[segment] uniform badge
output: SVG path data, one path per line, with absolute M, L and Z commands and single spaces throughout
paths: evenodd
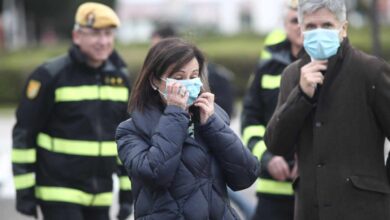
M 106 85 L 110 84 L 110 77 L 105 77 L 104 82 L 105 80 L 105 84 L 108 84 Z
M 40 82 L 36 80 L 30 80 L 28 84 L 26 92 L 26 96 L 30 99 L 35 99 L 38 94 L 41 86 L 41 82 Z
M 111 85 L 115 85 L 116 80 L 115 77 L 113 77 L 109 80 L 111 81 Z
M 117 80 L 116 81 L 117 85 L 122 85 L 123 83 L 123 79 L 119 77 L 115 79 Z
M 85 26 L 92 27 L 93 27 L 93 26 L 95 22 L 95 15 L 93 13 L 89 13 L 87 16 L 87 25 Z

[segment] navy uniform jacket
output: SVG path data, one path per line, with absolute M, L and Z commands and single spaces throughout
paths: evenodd
M 130 183 L 123 169 L 118 169 L 116 144 L 114 138 L 117 125 L 129 117 L 127 110 L 127 104 L 130 88 L 125 64 L 114 51 L 101 68 L 91 68 L 87 65 L 84 57 L 77 46 L 73 46 L 67 54 L 46 62 L 35 70 L 29 77 L 20 103 L 17 110 L 16 117 L 17 121 L 13 131 L 13 154 L 12 158 L 15 186 L 17 190 L 17 210 L 26 214 L 32 214 L 36 200 L 46 203 L 62 202 L 88 206 L 110 206 L 112 202 L 112 174 L 118 171 L 122 176 L 121 180 L 122 186 L 121 201 L 131 203 Z

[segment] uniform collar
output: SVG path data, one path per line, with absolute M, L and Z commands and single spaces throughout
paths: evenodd
M 287 65 L 291 63 L 293 61 L 291 53 L 291 44 L 289 40 L 287 39 L 279 43 L 267 46 L 266 49 L 267 50 L 272 54 L 272 59 L 279 62 L 284 64 Z

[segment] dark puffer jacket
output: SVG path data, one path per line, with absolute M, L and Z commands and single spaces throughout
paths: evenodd
M 132 118 L 119 125 L 116 136 L 118 147 L 118 153 L 131 179 L 134 199 L 135 199 L 135 219 L 150 219 L 163 220 L 176 219 L 197 220 L 210 219 L 221 220 L 240 219 L 230 205 L 227 195 L 227 185 L 234 190 L 241 190 L 247 188 L 256 180 L 259 170 L 259 162 L 244 146 L 235 133 L 228 126 L 228 117 L 224 111 L 216 105 L 215 114 L 210 117 L 205 125 L 194 124 L 194 139 L 189 133 L 190 118 L 188 113 L 175 106 L 167 106 L 164 111 L 154 108 L 147 109 L 142 113 L 136 111 L 132 113 Z

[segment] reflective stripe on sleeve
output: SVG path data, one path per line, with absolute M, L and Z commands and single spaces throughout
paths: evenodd
M 37 186 L 35 189 L 35 194 L 37 198 L 44 201 L 55 202 L 64 202 L 78 204 L 85 206 L 110 206 L 113 200 L 113 196 L 112 192 L 108 192 L 96 194 L 92 194 L 84 192 L 80 190 L 70 188 L 60 187 Z
M 262 193 L 272 194 L 283 195 L 292 195 L 294 194 L 291 182 L 283 182 L 272 180 L 267 179 L 263 179 L 259 178 L 256 183 L 257 183 L 257 192 Z
M 242 138 L 243 140 L 244 145 L 247 146 L 249 142 L 249 140 L 253 137 L 258 137 L 262 138 L 264 135 L 265 131 L 265 127 L 262 125 L 251 125 L 253 126 L 249 126 L 244 129 Z
M 36 161 L 36 150 L 33 148 L 21 149 L 13 148 L 12 153 L 12 162 L 15 163 L 35 163 Z
M 117 156 L 117 149 L 115 141 L 99 142 L 94 141 L 74 140 L 50 137 L 49 135 L 42 133 L 38 134 L 38 146 L 43 148 L 49 151 L 66 154 L 84 156 Z
M 267 50 L 265 49 L 263 50 L 262 51 L 260 57 L 260 58 L 262 61 L 271 59 L 272 58 L 272 54 Z
M 258 159 L 259 160 L 260 160 L 263 154 L 266 150 L 266 146 L 264 140 L 260 140 L 262 141 L 257 142 L 252 151 L 253 155 L 257 157 Z
M 28 174 L 23 174 L 14 176 L 14 181 L 15 189 L 18 190 L 29 188 L 34 186 L 35 184 L 35 174 L 33 173 L 26 173 Z
M 131 183 L 128 176 L 120 176 L 119 179 L 120 186 L 120 190 L 131 190 Z
M 273 75 L 265 74 L 262 76 L 261 83 L 261 88 L 266 89 L 275 89 L 280 87 L 281 75 Z
M 87 86 L 65 87 L 57 88 L 55 92 L 55 102 L 66 102 L 75 101 L 96 100 L 105 100 L 114 101 L 127 102 L 129 93 L 128 89 L 125 87 L 101 86 L 94 85 L 92 86 Z

